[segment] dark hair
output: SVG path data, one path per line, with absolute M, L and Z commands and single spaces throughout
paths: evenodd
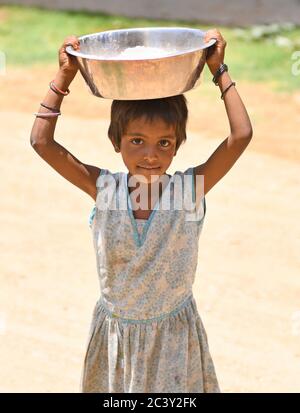
M 108 135 L 111 141 L 113 142 L 120 148 L 121 137 L 125 134 L 129 121 L 144 117 L 149 121 L 159 118 L 165 121 L 167 125 L 175 125 L 176 143 L 176 152 L 179 147 L 186 139 L 186 127 L 188 116 L 187 101 L 184 95 L 179 95 L 165 98 L 141 100 L 113 100 L 111 107 L 111 122 L 108 131 Z

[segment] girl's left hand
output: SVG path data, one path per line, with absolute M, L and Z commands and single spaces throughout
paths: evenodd
M 207 42 L 212 39 L 216 39 L 216 43 L 208 48 L 207 51 L 206 62 L 213 76 L 223 62 L 224 63 L 225 48 L 227 43 L 220 33 L 218 29 L 211 29 L 206 32 L 204 38 L 204 42 Z

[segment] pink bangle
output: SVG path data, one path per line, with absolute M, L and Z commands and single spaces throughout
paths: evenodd
M 70 92 L 70 90 L 68 89 L 65 91 L 60 90 L 56 85 L 55 86 L 54 80 L 52 80 L 49 85 L 51 89 L 51 86 L 58 92 L 63 95 L 65 96 L 69 94 Z
M 48 113 L 42 112 L 38 112 L 34 113 L 35 116 L 42 117 L 53 117 L 61 115 L 61 112 Z

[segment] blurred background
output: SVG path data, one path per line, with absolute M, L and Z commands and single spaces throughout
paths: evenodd
M 300 25 L 300 1 L 172 1 L 64 1 L 0 1 L 0 156 L 1 186 L 0 217 L 1 223 L 0 244 L 2 253 L 0 275 L 0 392 L 77 392 L 92 312 L 99 295 L 96 262 L 88 220 L 95 201 L 59 175 L 35 153 L 30 144 L 30 134 L 34 119 L 33 112 L 37 111 L 58 69 L 58 50 L 66 36 L 73 34 L 77 36 L 111 29 L 175 26 L 205 29 L 218 28 L 227 42 L 225 61 L 251 119 L 254 133 L 251 143 L 232 169 L 206 196 L 207 214 L 199 245 L 199 256 L 194 293 L 207 333 L 211 352 L 222 392 L 300 392 L 300 226 L 299 221 L 300 189 Z M 111 101 L 92 96 L 79 72 L 70 87 L 71 93 L 64 99 L 54 138 L 83 162 L 116 171 L 125 171 L 121 157 L 115 153 L 107 135 Z M 185 94 L 189 106 L 188 138 L 171 165 L 170 173 L 203 163 L 229 134 L 229 126 L 223 101 L 206 66 L 200 87 Z

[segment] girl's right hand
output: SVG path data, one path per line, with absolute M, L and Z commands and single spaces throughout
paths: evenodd
M 59 64 L 60 70 L 65 73 L 64 74 L 72 76 L 74 76 L 77 72 L 79 68 L 78 64 L 77 59 L 76 57 L 71 55 L 66 52 L 66 46 L 71 45 L 77 52 L 80 48 L 80 44 L 79 39 L 75 36 L 73 35 L 66 38 L 65 39 L 62 45 L 59 50 L 58 54 L 59 58 Z

